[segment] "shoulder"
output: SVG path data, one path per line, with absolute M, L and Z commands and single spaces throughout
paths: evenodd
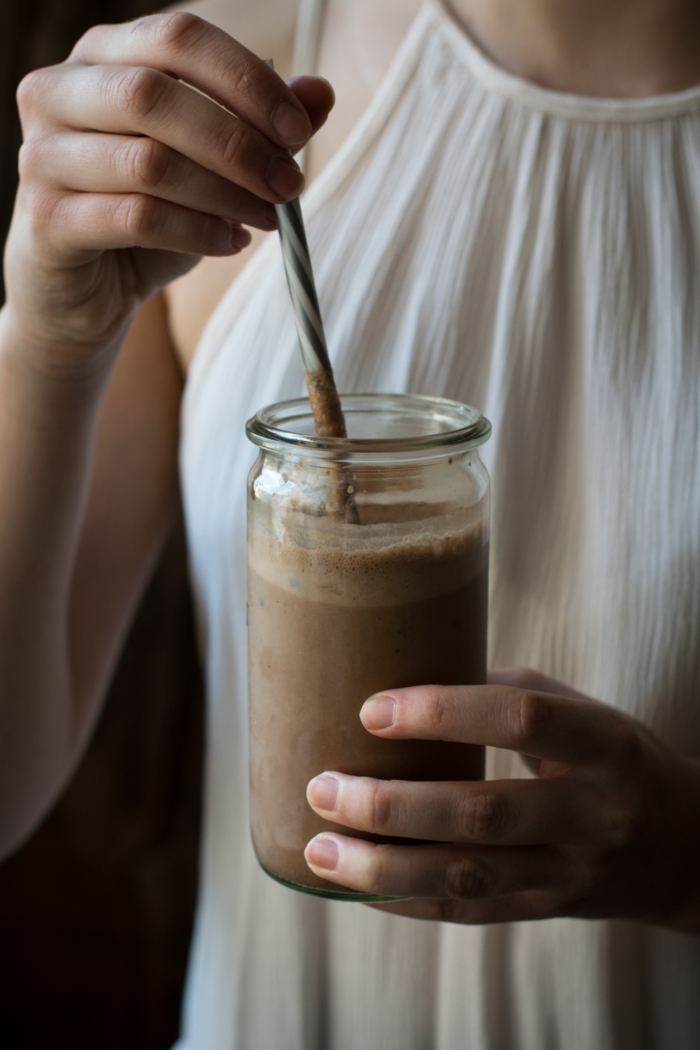
M 182 1 L 166 7 L 165 11 L 185 11 L 190 12 L 218 27 L 257 54 L 273 56 L 287 51 L 295 33 L 298 4 L 298 0 L 194 0 L 190 2 Z

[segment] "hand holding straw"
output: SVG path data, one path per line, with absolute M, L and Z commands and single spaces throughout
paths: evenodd
M 345 420 L 335 384 L 324 332 L 299 198 L 288 203 L 275 206 L 284 263 L 306 378 L 306 382 L 317 434 L 326 437 L 347 437 Z M 340 501 L 345 510 L 346 522 L 359 523 L 355 502 L 345 479 L 340 492 Z M 272 59 L 266 63 L 274 69 Z

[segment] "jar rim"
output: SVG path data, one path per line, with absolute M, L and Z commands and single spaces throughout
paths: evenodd
M 341 395 L 341 403 L 346 416 L 382 411 L 386 415 L 434 419 L 437 428 L 434 433 L 424 433 L 396 438 L 353 438 L 321 437 L 315 434 L 306 434 L 287 429 L 293 423 L 313 419 L 309 398 L 301 398 L 277 402 L 260 409 L 246 424 L 246 433 L 250 441 L 262 448 L 273 450 L 282 447 L 294 447 L 308 451 L 328 452 L 337 455 L 377 453 L 417 452 L 459 446 L 463 451 L 485 444 L 491 433 L 491 424 L 476 408 L 457 401 L 425 395 L 403 394 L 362 393 Z

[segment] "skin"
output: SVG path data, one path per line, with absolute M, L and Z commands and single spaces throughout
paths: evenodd
M 605 97 L 639 97 L 680 90 L 700 82 L 700 6 L 693 0 L 603 0 L 566 2 L 562 0 L 444 0 L 484 51 L 504 67 L 553 90 Z M 420 6 L 420 0 L 327 0 L 317 71 L 334 85 L 336 100 L 332 118 L 318 131 L 307 150 L 307 183 L 315 179 L 347 137 L 370 102 Z M 211 311 L 263 237 L 255 232 L 251 249 L 234 258 L 205 261 L 166 291 L 174 348 L 186 369 Z M 190 7 L 236 37 L 239 20 L 234 5 L 221 0 L 205 0 Z M 249 45 L 260 54 L 272 54 L 282 77 L 290 73 L 293 29 L 290 24 L 286 42 L 252 41 Z
M 20 159 L 21 183 L 5 257 L 8 302 L 0 315 L 0 738 L 0 852 L 10 853 L 33 831 L 76 767 L 92 729 L 130 619 L 166 536 L 176 504 L 178 415 L 184 375 L 205 321 L 250 252 L 274 225 L 270 205 L 295 197 L 304 182 L 288 155 L 325 124 L 334 96 L 325 79 L 301 77 L 287 85 L 295 14 L 287 0 L 268 0 L 263 18 L 258 5 L 205 0 L 193 6 L 206 20 L 180 11 L 89 31 L 65 63 L 26 77 L 17 95 L 26 142 Z M 487 742 L 542 756 L 539 796 L 526 781 L 517 840 L 473 843 L 468 799 L 482 787 L 456 785 L 457 802 L 434 789 L 427 799 L 406 795 L 406 821 L 395 834 L 411 834 L 426 807 L 445 830 L 447 849 L 442 867 L 404 848 L 398 866 L 357 852 L 351 873 L 344 842 L 341 880 L 379 881 L 425 901 L 399 906 L 401 911 L 477 922 L 523 916 L 524 897 L 538 914 L 571 914 L 587 900 L 592 914 L 619 914 L 696 931 L 695 889 L 677 890 L 691 859 L 700 776 L 692 762 L 666 751 L 648 731 L 594 701 L 576 708 L 579 742 L 625 737 L 629 746 L 607 747 L 595 767 L 565 750 L 571 694 L 564 685 L 548 683 L 547 741 L 492 732 Z M 700 82 L 700 35 L 695 4 L 668 1 L 454 0 L 454 13 L 498 62 L 558 90 L 641 96 Z M 320 73 L 337 72 L 338 114 L 311 149 L 311 180 L 342 142 L 376 89 L 415 12 L 418 0 L 331 0 L 322 40 Z M 448 700 L 427 687 L 401 692 L 401 721 L 383 733 L 431 735 L 437 713 L 450 710 L 439 731 L 480 741 L 485 735 L 483 712 L 503 708 L 506 728 L 510 712 L 496 684 L 455 692 Z M 378 787 L 346 782 L 342 792 L 343 820 L 352 824 Z M 494 875 L 449 880 L 450 859 L 465 848 L 465 827 L 471 829 L 467 863 Z M 654 821 L 622 820 L 615 848 L 601 792 L 614 813 L 648 813 L 649 783 L 653 784 Z M 594 860 L 612 855 L 642 858 L 650 880 L 639 887 L 635 865 Z M 514 678 L 508 693 L 516 712 L 533 687 Z M 574 800 L 580 819 L 575 842 L 561 840 Z M 446 816 L 457 807 L 467 822 L 451 829 Z M 283 78 L 269 70 L 255 55 L 272 56 Z M 526 850 L 529 863 L 518 868 L 513 851 Z M 651 865 L 661 849 L 673 863 Z M 517 868 L 530 882 L 513 884 Z M 275 124 L 286 105 L 288 121 Z
M 570 916 L 581 918 L 629 918 L 700 934 L 700 763 L 671 751 L 639 722 L 527 668 L 491 672 L 488 686 L 411 688 L 391 691 L 366 701 L 360 717 L 367 730 L 384 739 L 428 739 L 475 743 L 516 751 L 527 756 L 536 778 L 460 783 L 420 783 L 372 780 L 329 771 L 309 782 L 307 800 L 323 818 L 378 835 L 434 840 L 436 845 L 412 846 L 380 845 L 337 834 L 320 834 L 307 845 L 306 860 L 317 875 L 358 891 L 418 899 L 378 907 L 400 915 L 470 924 Z
M 19 104 L 25 134 L 18 199 L 6 252 L 7 304 L 0 317 L 0 490 L 4 496 L 0 526 L 0 747 L 0 847 L 6 853 L 17 847 L 46 812 L 77 763 L 91 731 L 133 610 L 167 533 L 176 504 L 178 417 L 183 378 L 169 339 L 162 286 L 196 266 L 200 256 L 230 257 L 251 239 L 241 223 L 271 229 L 271 204 L 297 195 L 304 181 L 284 147 L 299 145 L 324 121 L 333 100 L 326 81 L 304 77 L 294 83 L 295 94 L 262 62 L 220 30 L 189 14 L 145 18 L 127 26 L 97 27 L 83 37 L 66 63 L 31 75 L 20 85 Z M 182 79 L 226 104 L 227 110 L 186 86 Z M 287 106 L 286 123 L 274 125 Z
M 529 0 L 523 3 L 501 0 L 458 0 L 452 5 L 485 51 L 504 67 L 538 84 L 555 90 L 596 97 L 636 98 L 682 90 L 699 81 L 700 6 L 685 0 L 588 0 L 584 3 L 571 3 L 560 0 Z

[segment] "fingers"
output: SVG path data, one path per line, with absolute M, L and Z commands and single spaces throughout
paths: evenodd
M 98 131 L 121 135 L 141 135 L 153 138 L 207 169 L 272 203 L 290 200 L 301 192 L 305 181 L 298 167 L 285 150 L 270 143 L 263 135 L 204 96 L 158 71 L 143 66 L 85 67 L 77 65 L 53 73 L 53 89 L 43 92 L 42 120 L 81 131 Z
M 377 844 L 332 833 L 324 833 L 311 840 L 304 853 L 308 864 L 317 876 L 357 891 L 386 896 L 403 896 L 468 900 L 497 897 L 525 891 L 552 891 L 565 877 L 566 862 L 561 854 L 546 846 L 470 850 L 457 846 L 400 846 Z
M 388 691 L 367 700 L 359 714 L 365 728 L 379 736 L 389 739 L 406 739 L 413 738 L 468 742 L 518 751 L 540 758 L 564 762 L 607 761 L 611 753 L 635 747 L 635 723 L 614 709 L 592 701 L 570 699 L 542 692 L 501 685 L 459 687 L 425 686 Z
M 102 193 L 143 193 L 235 223 L 243 223 L 265 230 L 274 229 L 276 224 L 273 206 L 231 182 L 196 164 L 177 152 L 151 138 L 65 132 L 54 135 L 49 143 L 44 140 L 26 145 L 21 152 L 20 169 L 24 180 L 40 180 L 60 190 Z
M 541 919 L 554 917 L 560 913 L 559 900 L 550 894 L 535 892 L 528 892 L 499 897 L 465 901 L 438 899 L 417 898 L 387 903 L 373 903 L 366 906 L 398 915 L 423 920 L 478 925 Z
M 22 200 L 26 209 L 26 224 L 38 242 L 56 247 L 62 242 L 68 254 L 114 247 L 150 247 L 199 255 L 230 254 L 250 242 L 240 223 L 268 230 L 276 226 L 272 205 L 291 200 L 300 194 L 305 180 L 287 149 L 302 144 L 325 119 L 334 99 L 328 83 L 309 76 L 295 80 L 291 91 L 273 71 L 229 36 L 191 15 L 152 16 L 127 25 L 98 27 L 84 36 L 67 63 L 30 74 L 20 85 L 18 96 L 24 132 Z M 67 216 L 76 224 L 72 238 L 61 220 Z M 66 189 L 84 199 L 70 201 Z
M 60 256 L 134 247 L 162 249 L 194 255 L 225 256 L 234 254 L 250 243 L 251 236 L 248 231 L 217 218 L 192 211 L 148 195 L 138 194 L 84 194 L 65 194 L 53 207 L 46 236 L 48 253 Z
M 259 58 L 221 30 L 191 14 L 179 12 L 142 18 L 130 23 L 113 26 L 97 26 L 84 35 L 71 56 L 89 65 L 126 65 L 150 67 L 189 84 L 208 95 L 279 146 L 287 148 L 302 145 L 312 133 L 312 126 L 305 108 L 281 79 Z
M 314 134 L 325 124 L 329 114 L 335 104 L 335 94 L 330 83 L 323 78 L 305 75 L 292 78 L 288 83 L 290 89 L 303 105 L 309 117 Z
M 514 845 L 585 842 L 594 838 L 596 806 L 592 805 L 591 789 L 565 780 L 513 780 L 464 783 L 391 781 L 357 777 L 333 772 L 323 774 L 310 782 L 307 791 L 308 802 L 320 816 L 341 825 L 377 835 L 459 843 Z

